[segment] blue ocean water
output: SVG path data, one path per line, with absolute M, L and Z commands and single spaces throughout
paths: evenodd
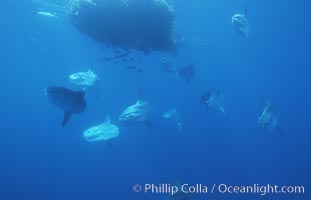
M 269 194 L 264 196 L 257 194 L 198 194 L 188 199 L 310 199 L 311 158 L 310 135 L 311 95 L 310 62 L 310 18 L 311 2 L 302 0 L 248 1 L 249 21 L 252 32 L 248 39 L 240 37 L 231 25 L 231 18 L 234 14 L 243 12 L 245 1 L 240 0 L 172 1 L 176 14 L 178 34 L 186 38 L 195 37 L 210 41 L 205 45 L 193 44 L 178 48 L 180 62 L 184 65 L 194 64 L 195 74 L 189 85 L 182 78 L 163 72 L 158 65 L 162 53 L 156 52 L 146 55 L 140 52 L 131 53 L 142 59 L 136 64 L 143 72 L 137 73 L 125 69 L 124 63 L 115 64 L 103 61 L 103 57 L 112 53 L 75 29 L 63 12 L 29 1 L 14 1 L 0 0 L 0 41 L 1 89 L 0 200 L 27 199 L 33 200 L 104 199 L 117 200 L 126 199 L 165 199 L 168 194 L 135 193 L 132 188 L 136 184 L 160 183 L 176 184 L 176 180 L 194 185 L 200 183 L 210 187 L 214 184 L 238 185 L 269 184 L 284 186 L 304 186 L 305 194 Z M 87 94 L 87 110 L 82 114 L 73 116 L 66 127 L 60 128 L 63 113 L 48 102 L 44 95 L 44 88 L 51 85 L 58 85 L 77 90 L 81 88 L 69 82 L 68 75 L 81 71 L 86 71 L 91 67 L 99 75 L 101 94 L 99 99 Z M 125 126 L 118 121 L 118 116 L 126 107 L 135 103 L 138 97 L 138 91 L 143 91 L 145 100 L 153 103 L 156 109 L 151 132 L 145 125 Z M 82 134 L 87 128 L 103 122 L 107 113 L 120 129 L 120 136 L 114 140 L 111 150 L 103 143 L 87 143 Z M 266 96 L 279 110 L 279 125 L 285 134 L 281 135 L 275 131 L 265 134 L 259 132 L 257 121 L 265 105 L 262 95 Z M 220 88 L 225 96 L 226 114 L 210 111 L 200 104 L 200 96 L 213 87 Z M 161 115 L 165 110 L 175 107 L 182 113 L 183 131 L 179 131 L 173 124 L 163 120 Z M 37 15 L 39 10 L 59 13 L 59 18 Z M 62 5 L 63 1 L 48 1 Z

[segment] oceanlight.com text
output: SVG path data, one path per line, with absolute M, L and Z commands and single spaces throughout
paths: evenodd
M 223 184 L 219 184 L 218 187 L 218 192 L 221 193 L 241 194 L 259 194 L 263 196 L 269 194 L 304 194 L 305 191 L 304 186 L 282 186 L 267 184 L 268 185 L 263 185 L 255 184 L 251 186 L 234 186 Z

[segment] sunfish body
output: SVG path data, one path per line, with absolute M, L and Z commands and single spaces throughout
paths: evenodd
M 179 70 L 179 76 L 187 80 L 187 84 L 190 84 L 190 81 L 194 74 L 194 67 L 193 65 L 189 65 L 191 66 L 184 67 Z
M 248 10 L 246 5 L 245 4 L 244 13 L 242 14 L 236 14 L 232 17 L 231 22 L 237 33 L 241 36 L 247 38 L 250 36 L 251 30 L 248 21 L 247 17 L 248 15 Z
M 181 114 L 178 110 L 174 109 L 172 109 L 167 111 L 162 115 L 163 117 L 163 119 L 169 120 L 176 124 L 178 126 L 179 130 L 183 130 L 183 129 L 181 121 Z
M 274 105 L 270 102 L 267 102 L 267 103 L 264 109 L 261 114 L 261 115 L 258 119 L 258 124 L 260 131 L 265 132 L 270 132 L 274 130 L 277 130 L 281 135 L 282 133 L 282 132 L 280 128 L 278 126 L 278 119 L 279 115 L 277 110 Z
M 152 104 L 151 103 L 140 100 L 139 100 L 133 105 L 128 107 L 120 114 L 119 119 L 122 123 L 131 125 L 134 124 L 144 123 L 150 128 L 148 129 L 152 129 L 151 120 L 152 117 L 154 112 L 154 108 Z
M 107 116 L 106 121 L 102 124 L 97 125 L 88 129 L 83 133 L 84 137 L 88 142 L 103 141 L 109 141 L 119 136 L 119 129 L 116 125 L 112 124 L 110 119 L 109 116 Z
M 82 86 L 89 87 L 95 86 L 98 80 L 98 76 L 94 73 L 92 69 L 90 69 L 86 72 L 81 72 L 75 73 L 69 76 L 70 81 L 75 84 L 78 85 Z
M 38 12 L 37 13 L 37 14 L 42 16 L 54 18 L 58 18 L 59 17 L 55 14 L 48 12 L 40 11 Z
M 64 117 L 62 123 L 62 128 L 66 125 L 70 118 L 72 114 L 78 114 L 84 112 L 86 108 L 86 102 L 84 98 L 85 94 L 84 91 L 73 91 L 63 87 L 54 86 L 50 86 L 45 89 L 45 95 L 50 102 L 57 107 L 63 110 L 64 112 Z
M 176 74 L 178 71 L 178 64 L 177 60 L 173 57 L 167 56 L 160 58 L 161 65 L 160 65 L 162 70 L 169 73 Z
M 219 110 L 220 111 L 225 114 L 226 112 L 224 108 L 224 96 L 220 90 L 215 88 L 213 88 L 211 89 L 203 95 L 201 97 L 201 104 L 207 106 L 205 107 L 209 109 L 211 108 L 215 108 Z

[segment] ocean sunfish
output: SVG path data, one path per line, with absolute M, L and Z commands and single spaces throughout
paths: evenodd
M 278 123 L 278 119 L 279 115 L 277 110 L 275 106 L 269 101 L 267 101 L 266 105 L 259 118 L 258 119 L 258 125 L 261 132 L 270 132 L 274 130 L 276 130 L 281 134 L 283 134 L 282 130 L 279 128 Z
M 177 125 L 179 129 L 180 130 L 182 131 L 183 129 L 181 121 L 182 121 L 181 118 L 181 113 L 176 109 L 172 109 L 167 111 L 162 115 L 163 119 L 169 120 L 171 121 Z
M 128 107 L 120 114 L 119 119 L 122 123 L 130 125 L 142 123 L 144 123 L 149 127 L 147 128 L 152 129 L 151 119 L 153 115 L 154 111 L 154 107 L 153 106 L 150 102 L 146 102 L 141 100 L 138 100 L 135 104 Z
M 63 87 L 54 86 L 50 86 L 45 89 L 45 95 L 50 102 L 57 107 L 63 110 L 64 111 L 64 115 L 62 123 L 61 127 L 62 126 L 63 127 L 66 125 L 70 118 L 72 114 L 78 114 L 84 112 L 86 108 L 86 102 L 84 98 L 86 92 L 82 91 L 73 91 Z
M 250 36 L 251 30 L 248 21 L 247 16 L 248 18 L 248 10 L 247 5 L 245 5 L 244 12 L 243 14 L 236 14 L 232 17 L 231 22 L 237 33 L 241 36 L 247 38 Z
M 58 18 L 58 16 L 57 15 L 50 12 L 40 11 L 38 12 L 37 13 L 37 14 L 43 16 L 53 18 Z
M 119 129 L 116 125 L 112 124 L 109 116 L 107 115 L 105 122 L 101 124 L 94 126 L 84 131 L 83 135 L 85 139 L 89 142 L 101 141 L 105 141 L 109 143 L 111 140 L 119 136 Z
M 194 67 L 192 63 L 191 65 L 179 69 L 179 76 L 187 80 L 187 84 L 191 84 L 190 83 L 191 78 L 194 76 Z
M 220 90 L 216 88 L 211 88 L 213 89 L 209 89 L 205 94 L 201 96 L 201 104 L 206 106 L 207 109 L 214 108 L 218 109 L 220 111 L 225 114 L 226 112 L 226 110 L 224 108 L 224 96 Z
M 98 83 L 96 82 L 99 80 L 97 75 L 93 72 L 92 68 L 91 68 L 86 72 L 81 72 L 75 73 L 70 75 L 69 78 L 71 82 L 77 85 L 88 87 L 91 87 Z
M 178 68 L 179 68 L 177 59 L 173 57 L 169 56 L 165 56 L 160 58 L 160 64 L 161 62 L 160 66 L 162 70 L 169 73 L 176 74 L 178 72 Z
M 89 90 L 94 89 L 96 90 L 96 97 L 100 96 L 99 95 L 99 92 L 100 90 L 98 82 L 99 80 L 98 76 L 96 75 L 92 69 L 91 67 L 87 72 L 78 72 L 70 75 L 69 78 L 71 82 L 75 84 L 80 86 L 87 87 Z

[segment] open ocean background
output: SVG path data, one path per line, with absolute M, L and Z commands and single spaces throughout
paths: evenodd
M 258 194 L 248 195 L 197 195 L 194 199 L 292 199 L 310 199 L 311 175 L 311 102 L 311 55 L 310 1 L 275 0 L 271 1 L 219 0 L 194 1 L 178 0 L 174 1 L 179 34 L 187 38 L 196 37 L 209 40 L 209 45 L 192 45 L 181 47 L 179 53 L 183 65 L 195 64 L 195 74 L 189 86 L 184 79 L 163 72 L 159 66 L 159 57 L 163 54 L 156 52 L 147 56 L 138 52 L 132 54 L 142 58 L 137 64 L 143 71 L 139 74 L 126 70 L 124 63 L 114 64 L 102 61 L 103 56 L 111 53 L 74 28 L 65 14 L 60 12 L 60 17 L 56 19 L 38 15 L 38 11 L 56 11 L 27 0 L 0 0 L 0 67 L 1 71 L 0 118 L 0 200 L 116 200 L 127 199 L 132 200 L 163 199 L 168 195 L 135 193 L 132 189 L 133 184 L 166 183 L 174 184 L 176 179 L 189 184 L 201 183 L 209 186 L 221 183 L 232 185 L 274 184 L 283 185 L 305 185 L 305 194 L 272 195 L 262 196 Z M 86 71 L 91 67 L 99 75 L 101 87 L 101 96 L 97 101 L 91 94 L 86 97 L 88 105 L 86 112 L 80 115 L 74 115 L 66 127 L 59 127 L 64 113 L 48 102 L 44 95 L 44 88 L 50 85 L 57 85 L 80 90 L 67 79 L 70 74 L 81 71 Z M 126 107 L 135 103 L 138 97 L 138 91 L 143 91 L 145 100 L 152 102 L 156 109 L 152 132 L 145 125 L 125 126 L 118 121 L 118 116 Z M 120 135 L 114 142 L 111 150 L 103 143 L 87 143 L 81 134 L 89 127 L 104 122 L 106 114 L 110 114 L 112 122 L 120 127 Z M 284 137 L 275 131 L 268 134 L 259 133 L 257 121 L 265 104 L 260 95 L 266 95 L 277 107 L 280 113 L 279 124 L 284 133 Z M 200 103 L 200 96 L 212 87 L 220 88 L 224 92 L 227 115 L 207 110 Z M 253 33 L 249 39 L 239 37 L 230 23 L 232 15 L 243 12 L 244 3 L 248 4 L 250 25 Z M 172 106 L 182 112 L 184 131 L 180 132 L 173 124 L 163 120 L 161 114 Z M 48 1 L 58 4 L 63 1 Z

